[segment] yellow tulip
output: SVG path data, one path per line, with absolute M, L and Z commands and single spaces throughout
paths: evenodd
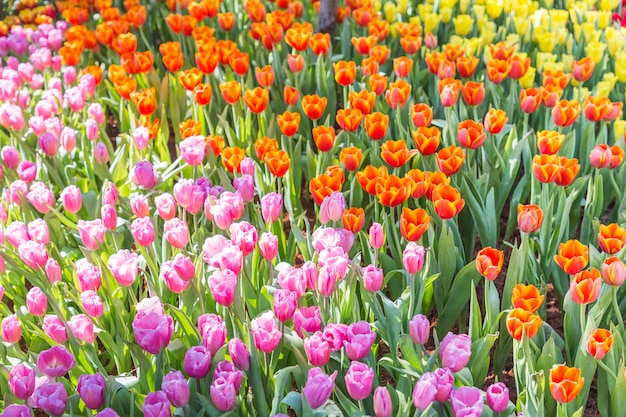
M 611 24 L 612 20 L 612 13 L 608 11 L 602 11 L 600 12 L 599 13 L 598 24 L 598 28 L 600 29 L 604 29 L 608 27 Z
M 614 128 L 614 134 L 615 142 L 619 142 L 620 140 L 624 139 L 624 135 L 626 130 L 626 121 L 619 119 L 615 120 L 613 128 Z
M 554 7 L 554 0 L 545 0 L 544 2 L 544 6 L 549 9 L 552 9 L 550 8 Z
M 523 17 L 527 19 L 529 15 L 529 8 L 527 4 L 520 3 L 512 6 L 510 6 L 516 17 Z M 505 13 L 506 11 L 506 5 L 514 2 L 511 2 L 508 1 L 504 3 L 505 5 Z M 509 14 L 511 10 L 506 13 Z
M 462 13 L 467 13 L 470 4 L 470 0 L 460 0 L 459 3 L 459 11 Z
M 425 18 L 424 21 L 424 27 L 425 33 L 431 32 L 435 32 L 439 23 L 440 19 L 440 18 L 439 14 L 435 13 L 428 13 Z
M 478 37 L 475 37 L 470 39 L 467 43 L 467 55 L 475 56 L 480 54 L 483 46 L 482 39 Z
M 474 4 L 473 7 L 474 15 L 477 21 L 480 21 L 484 19 L 485 13 L 485 6 L 481 5 Z
M 529 32 L 530 27 L 530 23 L 529 21 L 526 17 L 522 17 L 514 16 L 513 19 L 514 24 L 516 32 L 518 35 L 523 37 L 527 35 Z
M 572 100 L 577 101 L 581 103 L 585 101 L 590 95 L 591 97 L 591 91 L 587 88 L 584 87 L 580 89 L 578 88 L 573 89 L 573 96 Z M 580 98 L 579 95 L 579 90 L 580 92 Z
M 616 9 L 619 5 L 620 4 L 620 0 L 601 0 L 600 3 L 600 9 L 604 11 L 612 11 Z
M 551 53 L 539 52 L 536 55 L 536 62 L 537 68 L 539 72 L 543 72 L 544 68 L 546 64 L 548 65 L 551 63 L 555 63 L 557 58 L 557 56 Z
M 610 56 L 614 57 L 621 51 L 626 50 L 626 39 L 622 33 L 612 27 L 608 27 L 605 32 L 605 37 L 608 50 Z
M 562 54 L 561 57 L 561 61 L 563 65 L 563 71 L 567 73 L 571 72 L 574 59 L 573 55 L 569 54 Z
M 382 8 L 382 2 L 379 0 L 375 0 L 374 4 L 374 8 L 376 12 L 380 12 L 380 11 Z
M 611 88 L 614 88 L 615 85 L 618 80 L 617 76 L 613 73 L 611 72 L 607 72 L 603 74 L 602 81 L 605 81 L 610 83 L 611 84 Z
M 552 22 L 552 27 L 558 26 L 559 27 L 566 27 L 567 24 L 569 19 L 569 13 L 565 10 L 554 9 L 550 10 L 550 15 Z
M 528 7 L 529 15 L 531 15 L 535 13 L 541 8 L 539 8 L 539 4 L 537 1 L 533 1 L 529 3 Z
M 584 0 L 584 2 L 587 6 L 587 9 L 590 10 L 594 9 L 596 8 L 597 0 Z
M 591 10 L 593 11 L 587 11 L 584 16 L 587 23 L 595 24 L 597 22 L 598 18 L 598 12 L 595 10 Z
M 621 52 L 617 54 L 615 62 L 615 74 L 620 82 L 622 83 L 626 83 L 626 52 Z
M 409 22 L 413 24 L 416 24 L 421 25 L 422 23 L 422 21 L 419 15 L 414 16 L 410 17 Z
M 582 34 L 582 27 L 580 24 L 574 23 L 573 26 L 573 33 L 574 39 L 578 42 L 580 42 Z
M 482 45 L 485 46 L 491 44 L 496 36 L 496 26 L 494 22 L 490 21 L 485 23 L 481 26 L 479 26 L 480 36 L 482 40 Z
M 529 67 L 524 76 L 518 80 L 519 83 L 522 88 L 530 88 L 534 86 L 535 82 L 536 68 L 531 66 L 532 67 Z
M 394 22 L 396 20 L 397 16 L 397 11 L 398 13 L 397 7 L 394 3 L 390 2 L 386 2 L 383 10 L 385 15 L 385 19 L 390 23 Z
M 428 4 L 422 3 L 417 6 L 418 13 L 420 17 L 423 21 L 426 20 L 426 16 L 431 13 L 432 9 L 432 5 Z
M 556 44 L 556 40 L 554 33 L 548 32 L 544 32 L 538 36 L 537 40 L 539 48 L 542 52 L 548 52 L 553 50 Z
M 393 38 L 397 38 L 398 36 L 398 32 L 397 28 L 398 22 L 395 22 L 390 24 L 390 34 L 392 37 Z
M 474 19 L 470 15 L 464 14 L 460 14 L 453 19 L 453 25 L 454 23 L 456 33 L 460 36 L 464 36 L 468 35 L 471 31 L 474 25 Z
M 487 0 L 486 3 L 486 9 L 487 13 L 491 18 L 495 20 L 496 19 L 502 14 L 503 8 L 503 4 L 502 0 Z
M 448 23 L 451 21 L 452 17 L 452 13 L 453 9 L 449 7 L 441 7 L 440 10 L 441 21 L 444 23 Z
M 605 49 L 606 49 L 606 44 L 597 41 L 593 41 L 588 43 L 585 49 L 585 54 L 589 57 L 597 64 L 601 62 L 603 58 Z
M 457 0 L 441 0 L 439 4 L 439 8 L 447 7 L 448 8 L 454 8 L 457 2 Z
M 475 0 L 474 3 L 474 4 L 479 5 L 485 5 L 486 0 Z
M 610 83 L 605 81 L 601 81 L 596 84 L 595 92 L 594 96 L 597 98 L 603 98 L 608 97 L 608 96 L 612 89 Z
M 581 25 L 586 44 L 587 43 L 594 41 L 598 41 L 600 37 L 600 32 L 595 29 L 595 24 L 587 22 Z
M 398 10 L 400 14 L 405 14 L 407 10 L 408 4 L 408 0 L 397 0 Z

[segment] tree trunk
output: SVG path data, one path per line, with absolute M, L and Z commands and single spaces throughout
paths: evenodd
M 337 12 L 338 0 L 321 0 L 319 13 L 318 32 L 330 34 L 332 38 L 335 32 Z

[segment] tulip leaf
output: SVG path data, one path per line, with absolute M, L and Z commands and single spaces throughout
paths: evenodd
M 338 402 L 347 414 L 351 416 L 362 416 L 363 414 L 351 399 L 350 399 L 337 387 L 335 387 L 334 392 Z
M 495 343 L 498 338 L 499 334 L 495 333 L 496 334 L 489 334 L 477 340 L 473 341 L 471 349 L 472 353 L 468 365 L 467 365 L 471 372 L 473 380 L 474 381 L 479 384 L 484 381 L 489 369 L 490 362 L 490 352 Z
M 626 408 L 626 397 L 624 394 L 626 391 L 626 376 L 624 366 L 625 365 L 621 364 L 618 370 L 617 375 L 618 376 L 617 381 L 615 387 L 611 393 L 611 412 L 612 416 L 621 416 Z
M 408 362 L 411 366 L 411 367 L 419 372 L 423 372 L 422 355 L 421 351 L 419 348 L 407 334 L 405 334 L 400 336 L 399 341 L 400 348 L 402 353 L 402 358 Z
M 292 381 L 292 375 L 296 372 L 302 372 L 298 366 L 294 364 L 294 366 L 283 368 L 278 370 L 274 375 L 274 398 L 273 398 L 271 414 L 275 414 L 279 413 L 279 407 L 282 402 L 281 400 L 286 389 L 291 387 Z
M 435 302 L 439 310 L 443 309 L 446 301 L 446 295 L 449 294 L 449 289 L 452 282 L 453 276 L 456 270 L 456 248 L 452 232 L 447 224 L 443 221 L 438 245 L 437 258 L 438 267 L 441 274 L 439 278 L 433 285 L 435 290 L 434 292 Z
M 437 333 L 444 336 L 452 327 L 459 317 L 462 311 L 466 308 L 470 298 L 471 293 L 470 289 L 481 277 L 477 270 L 474 262 L 470 262 L 458 272 L 454 279 L 452 286 L 449 292 L 450 296 L 446 302 L 439 316 L 437 324 Z

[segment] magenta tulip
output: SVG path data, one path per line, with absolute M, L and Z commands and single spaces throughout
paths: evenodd
M 364 400 L 370 395 L 372 388 L 374 376 L 374 371 L 364 363 L 356 361 L 353 361 L 350 366 L 345 376 L 346 387 L 349 394 L 354 400 Z

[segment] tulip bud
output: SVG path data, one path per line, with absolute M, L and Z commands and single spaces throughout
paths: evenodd
M 428 341 L 429 337 L 430 327 L 430 323 L 427 317 L 421 314 L 416 314 L 409 322 L 410 336 L 414 343 L 422 345 Z
M 508 406 L 509 400 L 509 391 L 505 384 L 501 382 L 499 382 L 489 386 L 486 391 L 486 397 L 487 403 L 492 410 L 497 413 L 503 413 Z
M 217 409 L 223 412 L 229 411 L 233 409 L 235 405 L 236 396 L 236 392 L 234 384 L 223 377 L 219 377 L 213 381 L 210 387 L 210 394 L 211 400 Z
M 393 407 L 391 397 L 387 388 L 380 385 L 374 392 L 373 399 L 373 404 L 374 412 L 376 417 L 390 417 L 393 412 Z
M 373 265 L 368 265 L 362 269 L 363 280 L 363 284 L 366 290 L 372 292 L 380 291 L 382 288 L 384 277 L 382 269 L 378 268 Z
M 154 200 L 158 215 L 164 220 L 169 220 L 176 216 L 177 203 L 175 199 L 172 195 L 168 193 L 165 193 L 155 197 L 155 200 Z
M 380 249 L 384 244 L 385 237 L 384 232 L 382 226 L 378 223 L 373 223 L 369 231 L 369 241 L 372 248 L 376 249 Z
M 229 341 L 228 348 L 229 354 L 232 360 L 234 365 L 239 369 L 243 371 L 248 371 L 250 364 L 250 354 L 245 344 L 242 340 L 237 338 L 234 338 Z
M 334 386 L 334 382 L 337 375 L 337 371 L 333 372 L 330 376 L 326 375 L 321 368 L 313 368 L 309 370 L 307 380 L 302 392 L 303 397 L 305 398 L 310 407 L 314 410 L 324 405 L 329 398 L 332 392 Z
M 99 372 L 92 375 L 90 374 L 83 374 L 78 379 L 77 388 L 76 388 L 79 395 L 87 407 L 93 410 L 98 409 L 104 404 L 105 397 L 106 381 L 103 375 Z
M 21 323 L 15 314 L 3 318 L 1 325 L 2 333 L 2 337 L 7 343 L 11 344 L 16 343 L 21 339 L 22 335 Z
M 180 371 L 171 371 L 163 378 L 162 389 L 165 393 L 168 399 L 175 408 L 184 407 L 188 404 L 190 396 L 190 389 L 186 379 Z
M 440 355 L 442 362 L 442 366 L 448 368 L 453 372 L 457 372 L 464 368 L 469 361 L 471 353 L 471 340 L 468 335 L 464 334 L 458 335 L 449 332 L 442 341 L 440 345 Z
M 67 401 L 67 393 L 64 384 L 60 382 L 56 383 L 46 383 L 35 389 L 32 398 L 37 408 L 41 408 L 45 412 L 53 415 L 60 416 L 64 413 Z
M 148 199 L 143 195 L 133 195 L 130 200 L 130 204 L 134 215 L 138 217 L 146 217 L 150 216 L 150 209 Z
M 22 363 L 14 366 L 9 374 L 9 386 L 14 396 L 20 400 L 27 400 L 33 393 L 35 389 L 36 373 L 34 369 Z
M 419 272 L 423 267 L 425 251 L 423 246 L 418 245 L 414 242 L 409 242 L 406 247 L 403 253 L 403 264 L 405 268 L 409 274 L 415 274 Z
M 42 316 L 45 314 L 47 307 L 47 298 L 43 291 L 38 287 L 32 287 L 27 294 L 26 299 L 26 303 L 28 311 L 34 316 Z
M 72 213 L 76 213 L 81 209 L 82 205 L 82 197 L 81 190 L 77 187 L 73 185 L 70 185 L 63 190 L 60 196 L 65 211 Z
M 185 355 L 183 367 L 188 376 L 194 378 L 203 378 L 208 374 L 211 360 L 211 353 L 203 346 L 195 346 L 189 349 L 188 349 Z
M 368 397 L 371 392 L 374 376 L 374 371 L 366 364 L 361 362 L 353 361 L 350 366 L 345 376 L 346 387 L 349 394 L 354 400 L 363 400 Z
M 434 402 L 437 391 L 437 378 L 433 372 L 426 372 L 419 378 L 414 388 L 412 395 L 413 401 L 416 408 L 423 411 L 427 408 Z
M 171 417 L 171 404 L 168 399 L 166 394 L 162 391 L 150 392 L 145 398 L 142 406 L 142 410 L 145 417 Z

